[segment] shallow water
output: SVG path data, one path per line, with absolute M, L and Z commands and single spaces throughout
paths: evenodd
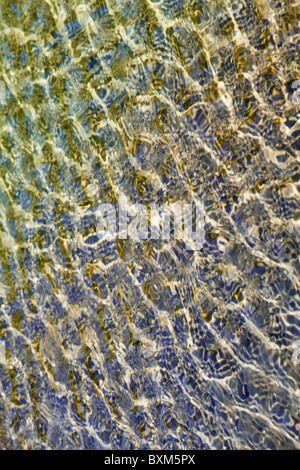
M 0 21 L 0 342 L 0 448 L 15 449 L 299 449 L 299 370 L 293 343 L 300 338 L 299 285 L 299 102 L 295 81 L 299 79 L 299 9 L 295 1 L 255 0 L 176 0 L 14 1 L 1 0 Z M 189 251 L 181 240 L 102 240 L 97 237 L 97 210 L 102 203 L 116 204 L 123 194 L 133 203 L 154 204 L 203 202 L 205 213 L 205 242 L 201 250 Z

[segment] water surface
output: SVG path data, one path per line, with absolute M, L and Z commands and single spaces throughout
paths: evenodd
M 0 448 L 14 449 L 299 449 L 299 365 L 293 361 L 293 342 L 300 339 L 299 282 L 299 104 L 293 83 L 299 79 L 299 9 L 295 0 L 169 0 L 1 1 L 0 23 L 0 351 Z M 181 240 L 98 240 L 96 211 L 103 202 L 116 205 L 122 195 L 141 205 L 202 201 L 205 209 L 205 243 L 200 251 L 188 251 Z

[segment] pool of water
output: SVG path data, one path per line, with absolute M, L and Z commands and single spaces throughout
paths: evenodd
M 0 448 L 11 449 L 300 449 L 299 399 L 300 354 L 299 273 L 299 43 L 299 8 L 294 0 L 71 0 L 27 1 L 2 2 L 0 12 Z M 99 237 L 99 207 L 108 203 L 117 209 L 120 196 L 140 206 L 203 203 L 204 242 L 200 249 L 190 251 L 181 239 L 144 239 Z

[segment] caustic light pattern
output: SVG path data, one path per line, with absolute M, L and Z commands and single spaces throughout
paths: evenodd
M 0 21 L 0 448 L 11 449 L 299 449 L 299 361 L 294 346 L 300 339 L 299 287 L 299 119 L 299 4 L 294 0 L 1 0 Z M 102 203 L 117 207 L 120 197 L 127 197 L 131 205 L 203 204 L 205 241 L 199 250 L 189 251 L 182 240 L 158 238 L 141 240 L 97 237 L 97 212 Z

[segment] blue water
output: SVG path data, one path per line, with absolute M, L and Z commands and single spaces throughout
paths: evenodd
M 294 1 L 256 0 L 159 0 L 3 1 L 0 12 L 0 449 L 299 449 L 299 365 L 295 341 L 300 340 L 299 285 L 299 106 L 297 82 L 299 78 L 299 9 Z M 117 208 L 120 196 L 126 196 L 131 204 L 204 203 L 205 242 L 200 250 L 190 251 L 182 240 L 100 239 L 97 235 L 99 207 L 106 202 Z

